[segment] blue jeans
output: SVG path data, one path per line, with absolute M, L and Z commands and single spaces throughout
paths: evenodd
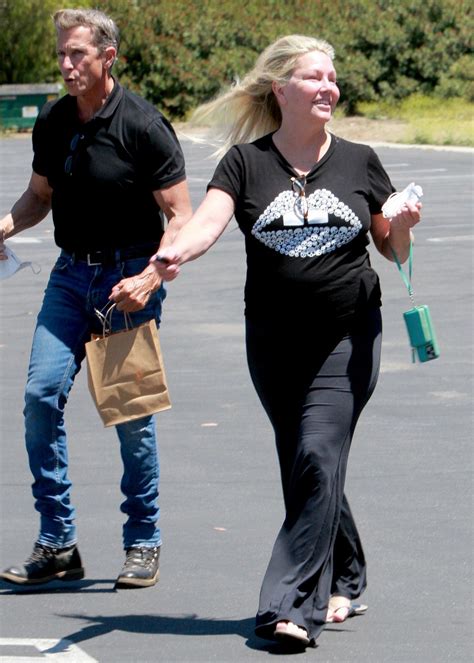
M 71 483 L 68 477 L 68 456 L 64 414 L 69 393 L 85 355 L 85 344 L 93 333 L 101 333 L 102 329 L 94 310 L 106 308 L 111 288 L 122 279 L 140 273 L 148 263 L 148 258 L 128 260 L 110 267 L 90 266 L 62 252 L 53 268 L 38 318 L 33 340 L 25 397 L 25 435 L 30 467 L 34 480 L 32 485 L 35 507 L 40 514 L 40 532 L 37 542 L 52 547 L 66 547 L 76 542 L 75 510 L 70 500 Z M 121 486 L 125 499 L 120 510 L 128 516 L 123 528 L 124 548 L 141 545 L 148 546 L 161 546 L 160 530 L 157 526 L 159 515 L 158 497 L 159 465 L 154 416 L 148 417 L 116 425 L 124 469 Z M 165 291 L 162 287 L 151 297 L 145 309 L 131 314 L 133 324 L 139 324 L 153 318 L 159 323 Z M 124 328 L 124 315 L 118 311 L 113 311 L 112 326 L 113 331 Z

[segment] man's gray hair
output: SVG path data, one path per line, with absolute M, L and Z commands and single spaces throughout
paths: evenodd
M 88 27 L 91 29 L 94 45 L 102 52 L 108 47 L 113 46 L 118 53 L 120 37 L 118 28 L 114 21 L 104 13 L 98 10 L 88 9 L 64 9 L 56 12 L 53 16 L 54 23 L 57 30 L 66 30 L 81 26 Z

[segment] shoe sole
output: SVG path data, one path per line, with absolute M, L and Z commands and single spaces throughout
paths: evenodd
M 278 632 L 274 632 L 274 637 L 277 642 L 286 647 L 293 649 L 304 649 L 310 645 L 310 640 L 307 638 L 299 637 L 288 633 Z
M 116 581 L 115 585 L 115 589 L 130 589 L 144 587 L 149 587 L 154 585 L 158 582 L 159 578 L 159 569 L 156 574 L 153 578 L 149 579 L 129 578 L 121 578 Z
M 22 578 L 11 574 L 4 573 L 0 574 L 0 579 L 15 585 L 31 585 L 44 584 L 54 580 L 69 581 L 84 579 L 85 573 L 85 569 L 75 569 L 73 570 L 63 571 L 46 577 L 35 579 Z
M 294 647 L 305 647 L 309 646 L 310 642 L 310 638 L 302 634 L 295 633 L 290 630 L 280 629 L 276 628 L 273 635 L 274 635 L 275 640 L 279 641 L 280 643 Z

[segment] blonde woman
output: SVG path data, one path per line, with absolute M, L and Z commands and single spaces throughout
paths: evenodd
M 412 227 L 420 220 L 420 204 L 407 203 L 390 222 L 382 216 L 381 206 L 394 189 L 373 149 L 343 140 L 329 133 L 326 126 L 339 99 L 333 48 L 325 41 L 297 35 L 283 37 L 268 47 L 244 80 L 198 112 L 202 117 L 224 116 L 231 120 L 226 151 L 209 185 L 207 195 L 189 223 L 152 262 L 164 280 L 175 279 L 181 265 L 200 256 L 214 244 L 234 215 L 245 237 L 247 265 L 245 292 L 246 340 L 249 369 L 255 388 L 274 428 L 286 513 L 262 584 L 255 633 L 266 639 L 282 639 L 301 647 L 314 644 L 326 621 L 342 621 L 358 610 L 352 603 L 366 587 L 366 566 L 361 543 L 343 490 L 349 451 L 356 423 L 377 382 L 381 343 L 380 286 L 367 252 L 369 234 L 380 253 L 391 260 L 391 246 L 403 262 L 407 258 Z

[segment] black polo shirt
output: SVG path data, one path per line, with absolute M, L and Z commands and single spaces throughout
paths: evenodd
M 88 123 L 80 123 L 77 114 L 76 98 L 67 95 L 43 107 L 33 129 L 34 172 L 47 178 L 52 190 L 52 210 L 56 245 L 69 251 L 89 251 L 110 248 L 119 248 L 148 243 L 159 243 L 163 232 L 163 218 L 152 192 L 185 180 L 184 156 L 173 128 L 160 112 L 143 99 L 123 88 L 116 81 L 113 91 L 100 111 Z

